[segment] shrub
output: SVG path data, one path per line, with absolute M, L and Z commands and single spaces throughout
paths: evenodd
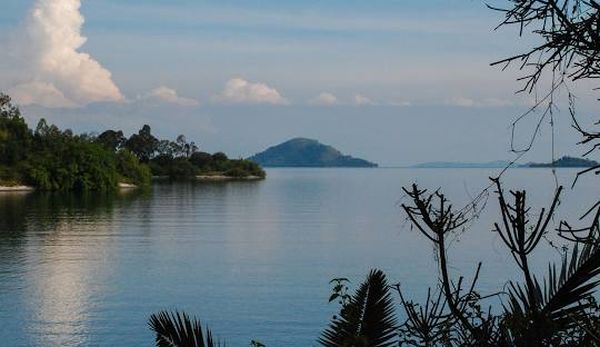
M 151 175 L 150 167 L 139 162 L 138 158 L 128 150 L 124 149 L 118 151 L 116 156 L 117 164 L 117 171 L 119 174 L 122 181 L 138 185 L 149 185 L 151 180 Z

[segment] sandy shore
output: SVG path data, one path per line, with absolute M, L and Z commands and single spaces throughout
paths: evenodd
M 198 178 L 196 179 L 203 181 L 247 181 L 262 180 L 263 178 L 258 176 L 254 176 L 238 177 L 234 177 L 222 175 L 200 175 L 195 177 Z
M 121 182 L 118 185 L 119 188 L 122 189 L 132 189 L 137 188 L 137 185 Z
M 28 186 L 20 185 L 16 185 L 14 186 L 0 186 L 0 192 L 22 192 L 33 191 L 36 189 L 35 188 Z

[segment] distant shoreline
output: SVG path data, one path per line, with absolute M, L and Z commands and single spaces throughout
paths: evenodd
M 196 179 L 200 181 L 206 181 L 204 182 L 211 181 L 254 181 L 263 180 L 266 178 L 260 176 L 250 175 L 242 177 L 238 177 L 222 175 L 198 175 L 197 174 Z
M 363 169 L 367 170 L 374 169 L 419 169 L 417 170 L 426 169 L 433 169 L 437 170 L 452 169 L 484 169 L 501 170 L 506 167 L 458 167 L 460 166 L 452 167 L 428 167 L 406 166 L 389 166 L 367 167 L 310 167 L 306 166 L 302 167 L 278 166 L 272 166 L 270 167 L 265 167 L 265 169 Z M 551 168 L 560 169 L 577 169 L 588 168 L 586 167 L 560 167 L 542 166 L 538 167 L 526 166 L 520 166 L 511 166 L 510 169 L 553 169 Z

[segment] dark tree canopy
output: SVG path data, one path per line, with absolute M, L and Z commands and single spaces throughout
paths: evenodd
M 152 135 L 150 125 L 144 125 L 137 134 L 133 134 L 125 143 L 125 147 L 133 153 L 139 158 L 141 162 L 145 163 L 149 162 L 154 155 L 158 148 L 159 142 L 157 138 Z
M 0 165 L 12 165 L 26 158 L 27 151 L 31 143 L 31 134 L 24 119 L 16 106 L 12 104 L 9 96 L 0 93 Z
M 97 137 L 97 141 L 104 146 L 109 149 L 115 151 L 119 149 L 124 145 L 127 140 L 122 131 L 120 130 L 117 131 L 113 130 L 106 130 Z

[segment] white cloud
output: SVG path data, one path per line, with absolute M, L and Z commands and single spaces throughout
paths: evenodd
M 214 100 L 227 103 L 265 103 L 279 105 L 286 105 L 290 102 L 285 98 L 275 89 L 263 83 L 256 83 L 250 82 L 241 78 L 234 78 L 227 81 L 225 88 Z
M 374 101 L 367 97 L 361 94 L 357 94 L 355 95 L 354 96 L 354 104 L 357 105 L 361 106 L 364 105 L 374 105 L 376 104 Z
M 386 105 L 401 107 L 407 107 L 412 106 L 412 103 L 409 101 L 391 101 Z
M 446 104 L 448 105 L 462 107 L 499 107 L 512 106 L 516 104 L 513 101 L 496 98 L 484 98 L 480 100 L 477 100 L 463 96 L 459 96 L 446 100 Z
M 177 94 L 176 90 L 165 86 L 161 86 L 149 92 L 139 99 L 146 100 L 152 100 L 160 102 L 173 104 L 181 106 L 197 106 L 200 104 L 197 100 L 190 98 L 182 97 Z
M 495 107 L 514 106 L 515 102 L 508 100 L 496 98 L 486 98 L 481 101 L 482 106 Z
M 312 105 L 333 105 L 338 103 L 338 99 L 337 98 L 334 94 L 326 92 L 322 92 L 316 97 L 310 100 L 309 103 Z
M 112 79 L 111 73 L 92 57 L 88 54 L 78 51 L 87 40 L 81 34 L 84 18 L 80 12 L 81 0 L 36 0 L 25 22 L 14 34 L 9 45 L 14 59 L 7 58 L 16 78 L 11 85 L 16 101 L 24 105 L 37 104 L 48 107 L 81 106 L 89 103 L 103 101 L 120 102 L 125 99 Z
M 56 88 L 53 84 L 41 82 L 31 82 L 29 83 L 22 83 L 8 90 L 9 95 L 17 102 L 22 105 L 29 105 L 36 104 L 52 108 L 69 108 L 77 106 L 74 102 L 66 98 L 63 93 Z
M 475 106 L 475 100 L 466 97 L 460 96 L 458 97 L 454 97 L 446 101 L 446 104 L 453 106 L 466 107 L 471 107 Z

